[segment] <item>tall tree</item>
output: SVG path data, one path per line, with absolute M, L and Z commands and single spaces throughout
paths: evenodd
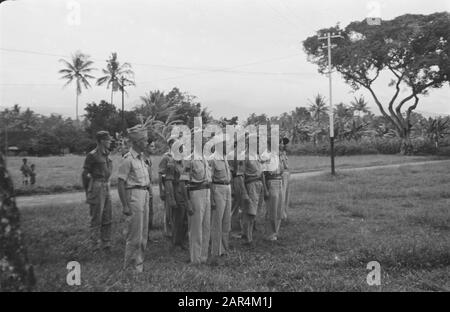
M 97 79 L 97 85 L 102 85 L 106 84 L 107 90 L 111 85 L 111 104 L 113 104 L 113 93 L 117 91 L 122 91 L 126 85 L 134 85 L 134 82 L 132 78 L 134 74 L 129 63 L 120 64 L 117 57 L 117 53 L 113 52 L 110 57 L 106 62 L 107 64 L 106 69 L 102 69 L 104 76 Z M 122 76 L 124 79 L 123 81 Z
M 78 98 L 82 91 L 82 87 L 86 88 L 86 89 L 91 87 L 89 80 L 96 78 L 90 74 L 95 69 L 91 67 L 93 63 L 89 58 L 89 56 L 78 51 L 73 54 L 70 62 L 61 58 L 60 61 L 64 64 L 65 68 L 59 70 L 59 73 L 64 75 L 60 78 L 67 80 L 67 81 L 64 87 L 68 85 L 75 80 L 76 86 L 76 119 L 78 123 Z
M 333 43 L 337 45 L 332 49 L 332 67 L 341 73 L 346 82 L 354 89 L 364 88 L 369 91 L 383 116 L 392 124 L 402 139 L 402 153 L 409 154 L 413 151 L 410 137 L 411 127 L 410 118 L 411 114 L 418 104 L 420 96 L 426 94 L 431 88 L 439 88 L 450 81 L 450 17 L 450 13 L 444 12 L 427 15 L 420 15 L 408 14 L 400 16 L 388 21 L 383 21 L 377 26 L 369 25 L 365 20 L 352 22 L 343 31 L 339 26 L 323 29 L 318 33 L 331 32 L 340 32 L 344 39 L 336 39 Z M 317 35 L 308 38 L 302 43 L 309 60 L 319 66 L 319 72 L 323 73 L 327 71 L 328 60 L 327 49 L 320 43 Z M 374 88 L 374 83 L 380 77 L 382 72 L 390 73 L 393 79 L 389 85 L 394 88 L 392 98 L 387 102 L 382 102 Z M 400 99 L 400 91 L 404 88 L 409 89 L 408 95 Z M 401 110 L 407 105 L 406 110 Z

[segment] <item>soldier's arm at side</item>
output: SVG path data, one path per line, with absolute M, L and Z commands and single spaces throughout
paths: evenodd
M 123 179 L 119 178 L 118 181 L 118 192 L 119 196 L 122 206 L 123 214 L 127 216 L 131 215 L 131 211 L 128 205 L 128 203 L 126 193 L 125 182 Z
M 118 176 L 118 192 L 120 200 L 122 205 L 123 213 L 124 214 L 128 216 L 131 215 L 131 211 L 129 207 L 126 192 L 126 181 L 131 168 L 131 163 L 129 159 L 125 158 L 124 158 L 121 163 L 119 167 Z
M 82 177 L 81 175 L 83 187 L 86 193 L 88 190 L 89 184 L 91 177 L 91 173 L 92 169 L 93 159 L 91 154 L 88 154 L 85 160 L 83 168 Z

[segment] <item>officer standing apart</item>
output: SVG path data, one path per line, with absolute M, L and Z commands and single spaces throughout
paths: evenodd
M 190 168 L 189 173 L 190 180 L 188 190 L 190 199 L 188 207 L 190 261 L 194 264 L 206 263 L 208 258 L 208 252 L 210 237 L 211 205 L 210 198 L 211 195 L 210 190 L 211 174 L 209 165 L 203 155 L 201 147 L 194 147 L 194 153 L 193 158 L 189 163 Z M 201 128 L 195 131 L 202 131 Z
M 282 144 L 280 147 L 280 160 L 283 171 L 282 174 L 282 178 L 283 198 L 284 202 L 283 203 L 282 216 L 282 220 L 287 221 L 288 217 L 289 201 L 290 200 L 289 193 L 289 181 L 290 175 L 288 162 L 287 151 L 287 144 L 289 144 L 289 139 L 285 137 L 285 138 L 282 139 Z
M 138 126 L 128 129 L 128 135 L 131 141 L 131 147 L 128 153 L 124 155 L 119 168 L 118 179 L 118 190 L 123 209 L 123 214 L 128 217 L 127 222 L 128 232 L 127 230 L 124 263 L 124 269 L 132 265 L 137 272 L 143 272 L 144 254 L 148 238 L 149 196 L 150 179 L 144 153 L 147 143 L 147 129 L 139 124 Z
M 84 164 L 82 175 L 82 181 L 86 194 L 86 202 L 89 204 L 91 221 L 90 224 L 90 231 L 91 243 L 94 250 L 102 247 L 108 252 L 111 248 L 112 220 L 112 209 L 110 191 L 110 179 L 112 171 L 112 161 L 109 155 L 109 150 L 111 141 L 111 137 L 107 131 L 99 131 L 96 135 L 97 147 L 87 154 Z
M 229 248 L 229 236 L 231 228 L 231 184 L 231 172 L 227 161 L 224 156 L 224 153 L 216 148 L 209 162 L 211 169 L 212 182 L 211 189 L 212 194 L 211 199 L 211 246 L 212 262 L 218 265 L 219 257 L 224 255 Z M 215 138 L 215 143 L 225 145 L 226 137 L 217 135 Z

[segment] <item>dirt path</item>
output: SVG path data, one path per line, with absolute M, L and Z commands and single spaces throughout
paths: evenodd
M 60 204 L 72 204 L 83 203 L 85 200 L 85 196 L 84 192 L 72 192 L 70 193 L 62 193 L 46 195 L 37 195 L 18 197 L 16 198 L 17 203 L 20 208 L 27 208 L 49 204 L 57 203 Z M 402 166 L 416 166 L 430 164 L 443 164 L 445 163 L 450 165 L 450 160 L 440 160 L 434 161 L 415 162 L 399 164 L 381 165 L 366 167 L 337 169 L 337 172 L 346 172 L 392 168 L 398 168 Z M 291 174 L 291 179 L 296 180 L 303 179 L 329 173 L 329 170 L 323 170 L 319 171 L 294 173 Z M 111 192 L 112 200 L 114 201 L 118 200 L 118 194 L 115 189 Z M 159 187 L 153 186 L 154 196 L 158 196 L 159 192 Z

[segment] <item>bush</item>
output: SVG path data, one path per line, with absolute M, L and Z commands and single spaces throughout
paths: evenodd
M 439 147 L 439 148 L 436 153 L 439 156 L 446 156 L 450 157 L 450 146 L 442 146 L 444 147 Z
M 392 143 L 390 139 L 383 142 L 379 140 L 346 141 L 335 142 L 335 156 L 356 155 L 379 154 L 395 154 L 400 152 L 400 141 Z M 292 155 L 321 155 L 325 156 L 330 154 L 330 146 L 328 142 L 315 145 L 310 142 L 293 145 L 289 150 Z
M 435 143 L 430 140 L 425 138 L 420 137 L 412 140 L 413 148 L 413 153 L 416 155 L 434 155 L 438 152 L 436 148 Z

